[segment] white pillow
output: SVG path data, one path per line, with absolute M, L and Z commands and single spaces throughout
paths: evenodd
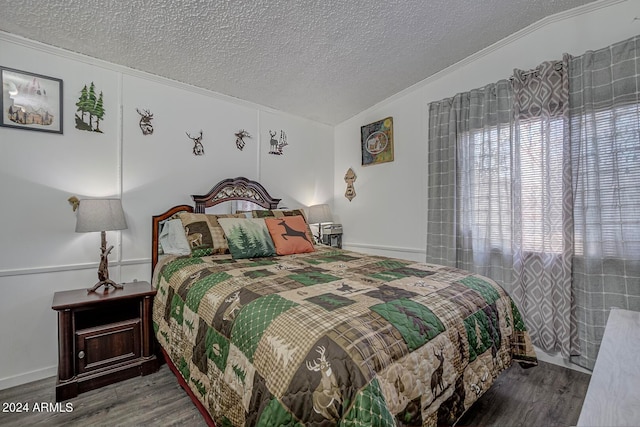
M 183 227 L 181 219 L 173 219 L 164 223 L 162 230 L 159 236 L 160 243 L 165 254 L 182 255 L 191 255 L 191 249 L 186 237 L 185 231 Z

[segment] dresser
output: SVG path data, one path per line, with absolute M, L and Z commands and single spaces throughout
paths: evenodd
M 612 308 L 610 312 L 602 341 L 577 425 L 579 427 L 610 426 L 640 426 L 640 312 Z

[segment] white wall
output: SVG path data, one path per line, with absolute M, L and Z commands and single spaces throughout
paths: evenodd
M 428 103 L 488 84 L 511 75 L 514 68 L 530 69 L 547 60 L 560 59 L 564 52 L 579 56 L 586 51 L 602 48 L 640 33 L 640 0 L 598 2 L 547 18 L 468 58 L 433 77 L 427 79 L 336 126 L 334 133 L 335 141 L 334 211 L 344 226 L 343 247 L 351 249 L 424 262 L 426 250 L 426 172 L 428 121 Z M 392 115 L 394 122 L 395 161 L 391 162 L 361 167 L 360 127 L 381 119 Z M 356 196 L 350 203 L 344 196 L 346 185 L 342 178 L 350 166 L 358 176 L 355 184 Z
M 111 278 L 119 282 L 150 279 L 151 216 L 178 204 L 191 204 L 190 194 L 204 194 L 221 179 L 239 176 L 260 180 L 274 197 L 282 198 L 285 205 L 292 208 L 308 206 L 316 200 L 330 200 L 333 190 L 333 128 L 248 103 L 22 39 L 6 33 L 0 33 L 0 65 L 63 79 L 64 135 L 0 127 L 0 222 L 5 225 L 0 238 L 0 381 L 0 389 L 54 375 L 57 371 L 57 319 L 51 305 L 54 291 L 91 287 L 96 282 L 100 240 L 99 233 L 75 234 L 75 217 L 67 200 L 70 196 L 87 197 L 121 196 L 128 224 L 128 230 L 107 233 L 108 243 L 116 245 L 109 259 Z M 106 115 L 100 126 L 104 133 L 75 130 L 74 115 L 81 88 L 92 81 L 104 95 Z M 289 137 L 282 157 L 269 154 L 269 130 L 284 130 Z M 135 108 L 149 109 L 153 114 L 154 135 L 144 136 L 138 126 L 139 116 Z M 184 133 L 197 134 L 202 128 L 205 156 L 193 156 L 191 140 Z M 234 133 L 246 129 L 251 135 L 242 151 L 236 149 Z

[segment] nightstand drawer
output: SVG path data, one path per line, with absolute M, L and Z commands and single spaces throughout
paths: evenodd
M 77 366 L 77 374 L 109 367 L 141 357 L 140 337 L 141 327 L 141 318 L 136 318 L 128 320 L 76 331 L 76 351 L 75 358 Z

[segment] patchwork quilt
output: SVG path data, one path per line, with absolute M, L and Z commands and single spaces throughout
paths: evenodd
M 424 426 L 451 425 L 490 387 L 497 375 L 515 360 L 528 367 L 538 363 L 519 311 L 504 290 L 489 279 L 457 269 L 352 252 L 319 245 L 314 253 L 236 260 L 227 255 L 200 257 L 167 257 L 158 262 L 153 280 L 158 291 L 153 308 L 154 331 L 160 344 L 218 426 L 395 426 Z

